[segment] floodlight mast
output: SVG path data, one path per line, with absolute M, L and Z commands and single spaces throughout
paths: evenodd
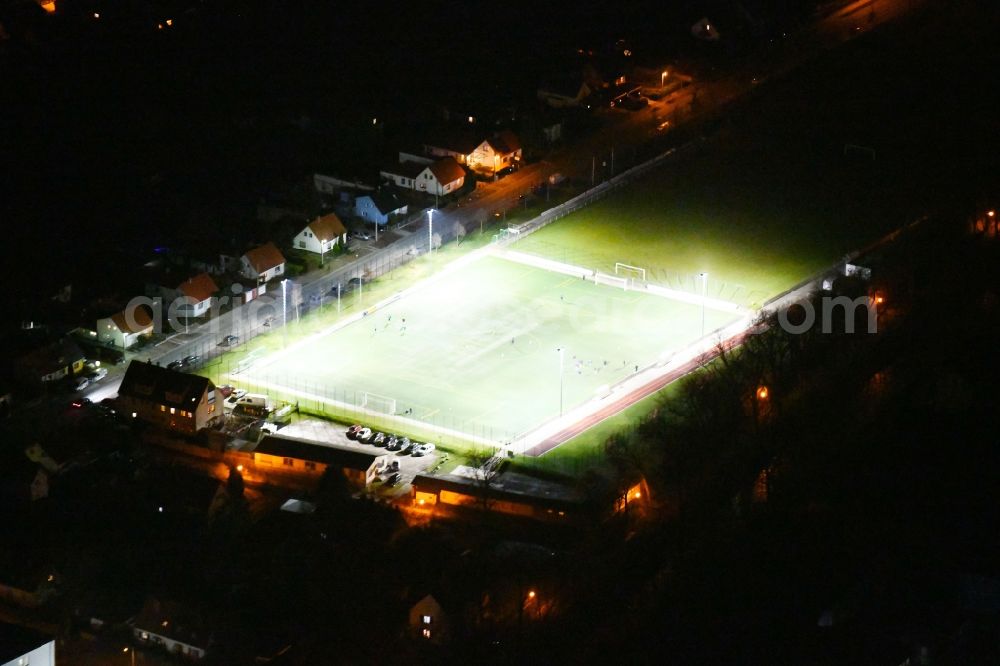
M 433 250 L 433 215 L 434 209 L 432 208 L 428 210 L 429 229 L 428 236 L 429 241 L 428 252 L 429 256 Z

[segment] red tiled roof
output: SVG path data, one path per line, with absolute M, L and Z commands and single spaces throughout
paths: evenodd
M 432 173 L 440 184 L 445 184 L 453 182 L 465 176 L 465 171 L 454 159 L 449 157 L 438 161 L 428 166 Z
M 504 130 L 494 137 L 487 139 L 487 142 L 497 154 L 506 155 L 516 152 L 521 147 L 519 140 L 515 134 L 508 130 Z
M 116 327 L 123 333 L 139 333 L 149 329 L 153 325 L 151 314 L 146 306 L 142 306 L 133 309 L 131 319 L 134 326 L 130 325 L 124 311 L 114 314 L 111 318 Z
M 347 230 L 337 215 L 330 213 L 309 223 L 308 227 L 319 241 L 328 242 L 342 236 Z
M 206 300 L 218 291 L 218 287 L 208 273 L 201 273 L 181 283 L 177 288 L 182 293 L 196 304 Z
M 252 268 L 258 273 L 263 273 L 285 263 L 285 259 L 273 242 L 269 242 L 265 244 L 247 251 L 244 255 Z

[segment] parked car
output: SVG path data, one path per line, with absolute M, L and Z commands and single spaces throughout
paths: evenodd
M 400 442 L 399 438 L 394 435 L 389 435 L 386 440 L 386 449 L 389 451 L 395 451 L 399 449 Z
M 171 362 L 167 365 L 167 370 L 178 370 L 183 369 L 184 365 L 183 361 L 178 360 Z
M 231 334 L 224 337 L 219 345 L 223 346 L 230 346 L 238 343 L 239 337 Z
M 516 168 L 512 166 L 508 166 L 497 171 L 496 174 L 496 179 L 501 179 L 515 172 Z
M 385 466 L 382 473 L 390 473 L 399 471 L 400 465 L 398 460 L 393 460 Z
M 360 424 L 350 425 L 346 432 L 346 435 L 348 439 L 354 440 L 358 439 L 358 434 L 364 428 Z
M 637 94 L 630 93 L 615 101 L 612 105 L 625 109 L 633 111 L 637 111 L 647 107 L 649 103 L 648 99 Z
M 419 457 L 424 456 L 431 453 L 435 450 L 435 445 L 430 443 L 426 443 L 424 444 L 414 445 L 410 454 L 415 457 Z
M 90 381 L 86 377 L 77 377 L 72 380 L 72 387 L 74 391 L 81 391 L 85 389 L 90 385 Z
M 398 449 L 398 454 L 404 455 L 410 451 L 412 444 L 407 438 L 403 438 Z
M 365 240 L 366 241 L 371 239 L 371 235 L 366 231 L 360 231 L 356 233 L 355 237 L 361 240 Z
M 232 385 L 225 384 L 216 387 L 216 390 L 221 394 L 223 398 L 227 398 L 233 393 L 235 389 Z
M 246 395 L 246 391 L 242 389 L 234 389 L 224 401 L 224 408 L 227 412 L 233 410 L 240 399 Z
M 387 442 L 385 433 L 378 432 L 371 439 L 371 444 L 377 447 L 382 447 L 386 446 Z
M 193 365 L 198 363 L 202 358 L 198 355 L 188 355 L 181 361 L 185 365 Z
M 394 486 L 401 480 L 401 475 L 398 471 L 389 477 L 384 484 L 386 487 L 390 487 Z
M 356 434 L 355 439 L 363 443 L 369 443 L 373 437 L 373 431 L 368 428 L 361 428 Z
M 107 369 L 98 367 L 94 370 L 90 372 L 85 375 L 90 382 L 94 383 L 106 377 L 108 373 Z

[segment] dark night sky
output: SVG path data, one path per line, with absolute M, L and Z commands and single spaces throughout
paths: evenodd
M 35 29 L 36 40 L 15 39 L 0 52 L 0 86 L 5 163 L 0 212 L 5 219 L 7 261 L 29 270 L 45 266 L 79 277 L 80 267 L 103 263 L 112 244 L 128 252 L 213 227 L 236 227 L 250 222 L 257 197 L 324 164 L 355 158 L 373 142 L 361 129 L 372 116 L 387 118 L 385 147 L 390 147 L 425 106 L 444 97 L 483 97 L 486 103 L 510 98 L 531 100 L 535 87 L 548 71 L 566 70 L 577 46 L 599 46 L 625 36 L 644 55 L 661 58 L 687 39 L 682 28 L 716 2 L 703 0 L 667 4 L 659 2 L 601 3 L 513 1 L 508 3 L 238 2 L 206 3 L 195 17 L 181 14 L 172 30 L 150 30 L 158 4 L 64 0 L 59 11 L 88 15 L 96 6 L 104 12 L 102 21 L 22 21 Z M 33 254 L 40 228 L 49 230 L 44 254 Z M 301 117 L 313 124 L 306 134 L 291 125 Z M 109 7 L 130 7 L 118 15 Z M 787 0 L 771 4 L 811 4 Z

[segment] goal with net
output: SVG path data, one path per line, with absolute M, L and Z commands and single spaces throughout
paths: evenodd
M 396 413 L 396 399 L 368 392 L 362 392 L 361 397 L 361 407 L 367 410 L 380 413 L 392 415 Z
M 624 277 L 615 276 L 599 272 L 595 272 L 593 277 L 595 284 L 600 284 L 628 290 L 629 286 L 629 279 Z
M 646 281 L 646 269 L 616 261 L 615 268 L 615 274 L 620 276 L 637 278 L 644 282 Z

